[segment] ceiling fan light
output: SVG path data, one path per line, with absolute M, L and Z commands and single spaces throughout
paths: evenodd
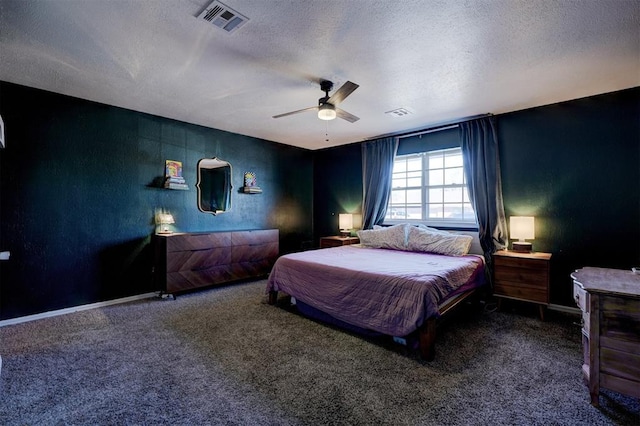
M 336 112 L 334 106 L 330 104 L 324 104 L 319 107 L 318 112 L 318 118 L 322 120 L 332 120 L 336 118 Z

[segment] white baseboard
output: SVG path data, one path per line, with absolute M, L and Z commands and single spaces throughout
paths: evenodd
M 562 305 L 554 304 L 550 304 L 546 307 L 550 310 L 553 310 L 566 313 L 573 314 L 580 316 L 581 312 L 579 308 L 575 307 L 576 308 Z
M 12 325 L 52 317 L 82 311 L 123 303 L 159 296 L 157 292 L 152 293 L 148 293 L 101 302 L 83 305 L 51 311 L 20 317 L 0 321 L 0 327 Z

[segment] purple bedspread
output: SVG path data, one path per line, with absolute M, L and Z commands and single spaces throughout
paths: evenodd
M 358 246 L 343 246 L 290 254 L 280 257 L 275 264 L 268 280 L 267 291 L 281 291 L 340 320 L 356 326 L 395 336 L 404 336 L 416 330 L 427 318 L 438 314 L 438 306 L 443 300 L 461 291 L 482 285 L 484 281 L 484 263 L 481 257 L 473 255 L 455 257 L 424 253 L 369 248 Z

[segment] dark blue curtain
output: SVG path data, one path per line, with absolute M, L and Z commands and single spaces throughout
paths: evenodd
M 380 139 L 362 144 L 363 172 L 363 229 L 371 229 L 374 225 L 383 223 L 387 208 L 391 191 L 393 163 L 398 147 L 398 137 L 389 137 Z
M 479 228 L 479 239 L 487 261 L 491 267 L 491 256 L 494 252 L 507 246 L 508 237 L 502 195 L 498 143 L 495 119 L 494 117 L 487 117 L 460 124 L 461 145 L 465 171 L 468 181 L 469 196 L 477 217 Z

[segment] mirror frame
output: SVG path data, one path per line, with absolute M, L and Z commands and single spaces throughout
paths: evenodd
M 231 210 L 231 200 L 233 187 L 232 182 L 232 167 L 230 163 L 215 157 L 213 158 L 206 158 L 199 160 L 197 165 L 198 179 L 196 184 L 197 190 L 198 204 L 198 208 L 201 212 L 208 213 L 215 215 Z M 222 209 L 215 210 L 208 210 L 202 207 L 202 192 L 201 185 L 203 181 L 202 171 L 215 169 L 229 167 L 229 176 L 228 185 L 223 189 L 225 193 L 223 196 L 224 198 L 224 205 Z

